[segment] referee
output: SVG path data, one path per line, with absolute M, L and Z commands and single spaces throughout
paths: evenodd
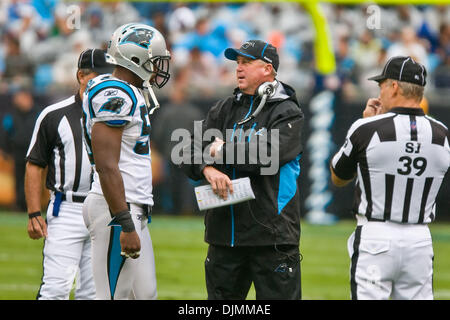
M 37 299 L 68 299 L 76 274 L 80 274 L 75 293 L 75 299 L 95 299 L 95 291 L 91 262 L 91 247 L 89 234 L 83 220 L 82 211 L 82 205 L 91 185 L 91 168 L 87 153 L 83 144 L 83 138 L 81 125 L 82 109 L 82 96 L 90 79 L 111 70 L 105 59 L 105 53 L 99 49 L 88 49 L 81 53 L 78 62 L 78 68 L 76 76 L 79 83 L 79 89 L 77 93 L 64 100 L 45 108 L 37 119 L 29 148 L 26 156 L 25 193 L 29 216 L 28 229 L 29 237 L 33 239 L 45 238 L 43 253 L 43 276 Z M 41 182 L 47 167 L 46 187 L 51 191 L 51 199 L 47 208 L 46 222 L 41 216 Z
M 358 120 L 350 127 L 344 144 L 333 158 L 331 165 L 332 181 L 337 186 L 344 186 L 356 177 L 354 211 L 357 221 L 357 228 L 348 241 L 348 249 L 351 260 L 351 299 L 433 299 L 433 260 L 434 256 L 431 237 L 428 224 L 435 219 L 435 201 L 443 179 L 450 166 L 449 131 L 442 123 L 424 114 L 420 106 L 426 81 L 426 69 L 410 57 L 392 57 L 385 66 L 381 75 L 368 79 L 379 82 L 380 92 L 379 98 L 370 98 L 363 113 L 363 119 Z

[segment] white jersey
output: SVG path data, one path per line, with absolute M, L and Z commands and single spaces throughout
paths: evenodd
M 139 89 L 126 82 L 109 75 L 101 75 L 89 81 L 83 100 L 83 123 L 85 143 L 91 163 L 95 167 L 91 146 L 91 131 L 95 122 L 103 122 L 109 126 L 124 127 L 122 139 L 119 167 L 123 180 L 127 202 L 132 203 L 153 205 L 152 186 L 151 158 L 149 141 L 150 125 L 147 107 L 143 96 Z M 93 182 L 91 192 L 103 195 L 97 171 L 95 169 Z
M 357 177 L 356 192 L 356 197 L 354 205 L 354 213 L 364 216 L 371 221 L 388 221 L 400 223 L 419 224 L 434 222 L 436 211 L 436 198 L 444 178 L 450 167 L 449 131 L 443 124 L 425 115 L 422 109 L 416 108 L 394 107 L 388 113 L 356 121 L 349 130 L 345 144 L 334 157 L 331 164 L 336 175 L 343 180 L 351 180 L 356 173 Z

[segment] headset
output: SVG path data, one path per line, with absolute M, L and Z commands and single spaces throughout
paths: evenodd
M 238 125 L 242 125 L 251 120 L 255 118 L 260 112 L 264 106 L 268 98 L 272 97 L 274 95 L 277 88 L 279 84 L 279 83 L 276 79 L 272 82 L 265 82 L 260 85 L 257 90 L 257 94 L 261 97 L 261 100 L 257 108 L 252 115 L 238 122 Z

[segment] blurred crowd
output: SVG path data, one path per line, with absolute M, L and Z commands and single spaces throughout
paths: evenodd
M 365 80 L 370 76 L 380 73 L 382 67 L 389 58 L 396 55 L 409 55 L 426 66 L 428 72 L 426 96 L 438 96 L 450 90 L 450 6 L 374 6 L 369 4 L 349 6 L 321 3 L 331 36 L 329 40 L 336 56 L 336 74 L 324 76 L 316 73 L 314 49 L 315 31 L 310 15 L 301 4 L 289 2 L 259 3 L 216 3 L 132 2 L 125 1 L 109 2 L 46 0 L 0 0 L 0 116 L 1 122 L 0 149 L 14 155 L 18 169 L 24 167 L 22 161 L 31 136 L 34 121 L 45 103 L 38 99 L 44 95 L 46 102 L 53 102 L 76 92 L 76 75 L 78 55 L 86 48 L 106 48 L 111 34 L 118 26 L 130 22 L 142 22 L 156 27 L 165 37 L 172 56 L 170 67 L 172 79 L 157 95 L 164 100 L 164 107 L 155 115 L 162 120 L 153 122 L 152 149 L 156 147 L 162 160 L 158 162 L 158 153 L 152 154 L 152 161 L 162 169 L 154 171 L 154 182 L 163 186 L 154 190 L 166 210 L 175 213 L 193 211 L 192 184 L 169 163 L 171 147 L 166 144 L 172 130 L 202 119 L 205 110 L 199 110 L 200 103 L 190 103 L 201 99 L 204 104 L 231 93 L 235 85 L 235 63 L 222 57 L 226 47 L 238 47 L 248 39 L 264 39 L 278 48 L 281 61 L 277 78 L 297 88 L 299 97 L 309 96 L 323 89 L 339 90 L 344 99 L 359 101 L 378 94 L 376 83 Z M 23 185 L 16 184 L 16 192 L 19 209 L 24 210 Z M 14 105 L 13 112 L 5 114 L 1 108 L 6 105 Z M 16 181 L 23 181 L 23 170 L 16 172 Z
M 27 85 L 35 91 L 62 94 L 74 87 L 75 61 L 81 51 L 87 47 L 106 47 L 112 31 L 118 26 L 127 22 L 138 21 L 153 25 L 165 35 L 172 53 L 171 73 L 181 73 L 162 94 L 168 94 L 174 86 L 183 91 L 189 96 L 221 96 L 234 86 L 234 64 L 223 58 L 223 50 L 229 46 L 237 47 L 249 38 L 259 38 L 271 42 L 278 48 L 281 58 L 279 78 L 299 89 L 312 89 L 322 86 L 344 88 L 345 94 L 351 97 L 372 88 L 365 78 L 376 73 L 390 56 L 402 54 L 411 55 L 426 66 L 429 72 L 429 88 L 450 88 L 449 72 L 450 64 L 450 6 L 381 6 L 374 9 L 369 5 L 345 6 L 321 3 L 328 22 L 337 63 L 336 77 L 320 82 L 314 71 L 313 43 L 315 35 L 314 28 L 309 15 L 300 3 L 257 3 L 253 2 L 234 4 L 212 3 L 124 2 L 90 2 L 50 0 L 2 0 L 0 6 L 0 93 L 8 92 L 18 86 Z

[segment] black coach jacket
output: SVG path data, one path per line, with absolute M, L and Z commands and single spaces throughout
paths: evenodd
M 219 101 L 209 112 L 202 128 L 203 132 L 212 127 L 222 131 L 222 138 L 225 142 L 223 149 L 223 164 L 213 164 L 213 166 L 233 179 L 249 177 L 256 199 L 238 204 L 207 210 L 205 216 L 205 240 L 208 244 L 231 246 L 252 246 L 282 244 L 298 245 L 300 236 L 300 207 L 298 178 L 300 173 L 300 158 L 303 150 L 301 141 L 304 117 L 295 95 L 294 89 L 280 82 L 273 97 L 268 100 L 260 113 L 252 120 L 242 125 L 237 125 L 241 120 L 250 117 L 259 104 L 261 98 L 257 95 L 249 96 L 235 89 L 234 95 Z M 183 170 L 194 180 L 205 179 L 201 172 L 207 163 L 196 165 L 183 165 Z M 251 141 L 265 143 L 267 157 L 259 156 L 259 145 L 256 154 L 250 145 Z M 245 163 L 238 164 L 238 152 L 245 153 Z M 214 139 L 202 143 L 202 152 Z M 271 157 L 278 153 L 280 157 Z M 262 174 L 262 169 L 268 172 Z M 279 133 L 277 138 L 275 132 Z

